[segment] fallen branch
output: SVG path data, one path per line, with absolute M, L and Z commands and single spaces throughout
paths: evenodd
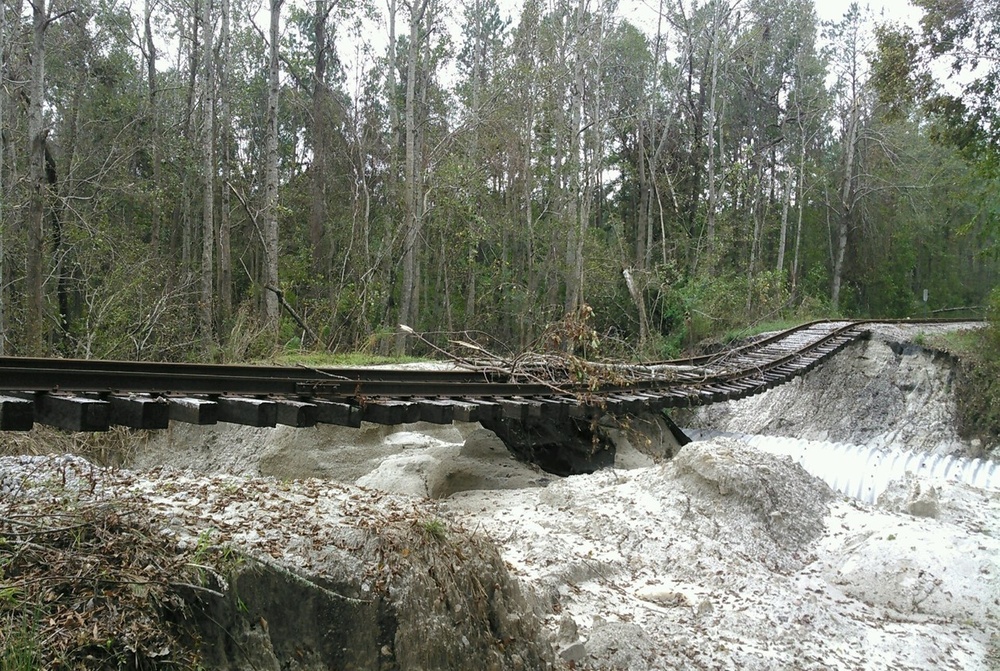
M 276 295 L 280 304 L 303 330 L 313 342 L 318 343 L 320 342 L 317 336 L 284 298 L 283 291 L 267 284 L 265 288 Z

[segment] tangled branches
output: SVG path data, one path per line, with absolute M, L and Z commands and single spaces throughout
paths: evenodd
M 0 508 L 0 669 L 47 669 L 114 668 L 118 669 L 195 668 L 197 661 L 191 639 L 184 627 L 185 595 L 195 586 L 179 583 L 190 570 L 190 562 L 144 525 L 139 507 L 105 501 L 67 502 L 64 497 L 18 498 Z
M 603 342 L 593 325 L 594 311 L 589 305 L 584 304 L 577 310 L 566 315 L 560 320 L 549 325 L 534 344 L 520 352 L 504 356 L 479 343 L 468 333 L 460 339 L 448 339 L 450 350 L 435 345 L 424 335 L 419 334 L 409 327 L 401 325 L 401 329 L 460 367 L 485 372 L 498 381 L 543 384 L 551 388 L 554 393 L 575 397 L 613 388 L 622 388 L 643 380 L 664 379 L 668 372 L 648 366 L 599 360 Z

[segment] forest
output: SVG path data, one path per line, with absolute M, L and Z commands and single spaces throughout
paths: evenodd
M 886 21 L 855 4 L 837 21 L 820 22 L 811 0 L 661 0 L 626 11 L 614 0 L 525 0 L 516 6 L 482 0 L 1 0 L 0 28 L 0 353 L 147 360 L 246 360 L 289 349 L 419 354 L 432 344 L 461 340 L 508 353 L 567 338 L 588 354 L 666 357 L 701 341 L 760 322 L 838 316 L 899 317 L 959 314 L 947 310 L 985 305 L 996 282 L 1000 171 L 1000 7 L 992 0 L 913 0 L 922 17 L 918 28 Z

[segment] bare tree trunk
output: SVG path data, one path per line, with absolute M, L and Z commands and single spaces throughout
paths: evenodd
M 539 274 L 535 265 L 536 248 L 534 212 L 533 203 L 533 189 L 534 185 L 533 174 L 532 151 L 533 147 L 532 138 L 534 126 L 534 98 L 533 94 L 534 84 L 533 73 L 524 118 L 524 127 L 522 141 L 522 163 L 523 179 L 521 196 L 523 212 L 523 217 L 527 234 L 526 256 L 527 260 L 526 270 L 528 278 L 528 291 L 530 296 L 534 297 L 537 287 Z
M 184 179 L 184 197 L 181 204 L 181 261 L 182 283 L 186 286 L 193 284 L 194 230 L 192 207 L 196 170 L 186 171 Z M 184 132 L 187 147 L 193 150 L 197 134 L 195 126 L 195 90 L 199 65 L 199 34 L 201 4 L 196 0 L 192 13 L 188 83 Z M 200 0 L 200 2 L 210 2 L 210 0 Z
M 328 41 L 327 32 L 327 20 L 330 10 L 330 6 L 327 0 L 316 0 L 314 20 L 314 65 L 312 99 L 312 138 L 313 160 L 310 172 L 311 201 L 309 227 L 309 235 L 313 258 L 313 268 L 322 278 L 327 276 L 327 262 L 328 256 L 323 244 L 329 237 L 325 230 L 327 215 L 327 197 L 328 163 L 327 148 L 329 104 L 329 94 L 326 82 Z
M 40 354 L 44 351 L 43 334 L 43 311 L 44 307 L 42 255 L 45 196 L 45 146 L 47 131 L 43 126 L 43 110 L 45 87 L 45 34 L 48 24 L 48 15 L 45 0 L 33 0 L 33 41 L 31 59 L 31 76 L 28 121 L 30 198 L 28 214 L 28 241 L 26 271 L 26 289 L 27 301 L 25 319 L 25 334 L 24 351 L 28 354 Z
M 202 217 L 202 253 L 201 258 L 199 315 L 202 345 L 207 352 L 215 345 L 214 320 L 215 315 L 213 290 L 215 237 L 214 214 L 215 156 L 214 147 L 214 130 L 215 102 L 214 35 L 212 8 L 212 0 L 203 0 L 202 24 L 203 28 L 203 61 L 204 73 L 202 103 L 202 168 L 203 184 Z
M 162 178 L 162 155 L 159 120 L 157 77 L 157 53 L 152 32 L 152 18 L 153 0 L 146 0 L 144 4 L 144 43 L 143 47 L 146 61 L 146 69 L 148 104 L 148 112 L 151 124 L 149 143 L 152 156 L 153 182 L 153 197 L 151 236 L 151 249 L 154 257 L 159 255 L 162 232 L 163 213 L 161 200 Z
M 280 11 L 284 0 L 271 0 L 269 60 L 269 85 L 267 103 L 267 143 L 264 232 L 264 285 L 280 290 L 278 271 L 278 129 L 279 65 Z M 272 330 L 277 331 L 280 317 L 280 304 L 276 291 L 265 291 L 265 317 Z
M 635 267 L 640 271 L 648 270 L 648 236 L 650 228 L 651 196 L 650 182 L 655 177 L 647 173 L 645 156 L 646 148 L 645 144 L 646 134 L 644 119 L 639 118 L 637 125 L 637 138 L 639 197 L 636 228 L 635 251 Z M 652 128 L 652 120 L 650 124 Z
M 580 156 L 581 151 L 582 119 L 585 92 L 583 44 L 585 40 L 584 34 L 584 17 L 586 2 L 581 2 L 577 7 L 573 41 L 574 45 L 573 88 L 570 100 L 571 118 L 567 131 L 569 135 L 569 154 L 568 159 L 569 181 L 567 197 L 566 220 L 569 227 L 569 234 L 567 238 L 565 293 L 564 311 L 568 314 L 576 310 L 582 302 L 583 248 L 587 222 L 581 211 L 581 200 L 584 196 L 581 175 L 582 168 Z
M 805 167 L 805 159 L 806 149 L 804 129 L 800 126 L 800 131 L 802 144 L 800 151 L 799 172 L 797 202 L 797 221 L 793 260 L 791 274 L 791 289 L 793 296 L 796 294 L 798 283 L 798 277 L 800 273 L 800 248 L 802 228 L 804 205 L 803 199 L 804 195 Z
M 751 278 L 756 274 L 759 257 L 760 243 L 762 234 L 764 213 L 763 176 L 763 165 L 757 156 L 755 168 L 756 175 L 755 184 L 755 192 L 752 205 L 752 216 L 753 224 L 748 271 Z
M 218 306 L 218 321 L 220 325 L 225 325 L 232 315 L 232 283 L 231 226 L 231 196 L 229 187 L 233 145 L 229 79 L 231 51 L 230 25 L 231 19 L 230 0 L 221 0 L 220 14 L 221 26 L 220 31 L 221 53 L 222 57 L 219 66 L 218 88 L 220 109 L 220 189 L 221 203 L 218 232 L 217 286 Z
M 52 205 L 48 208 L 48 218 L 51 223 L 51 230 L 53 267 L 49 274 L 56 279 L 57 322 L 59 326 L 60 346 L 63 351 L 68 351 L 70 334 L 69 279 L 66 259 L 71 250 L 65 243 L 65 204 L 70 202 L 73 195 L 70 179 L 59 179 L 59 170 L 51 146 L 45 145 L 45 170 L 49 193 L 53 198 Z M 75 159 L 80 126 L 80 109 L 87 81 L 87 73 L 81 69 L 77 71 L 70 104 L 64 113 L 64 124 L 60 139 L 62 171 L 66 177 L 74 174 Z
M 786 178 L 785 191 L 783 201 L 777 262 L 776 269 L 779 274 L 783 273 L 787 234 L 788 217 L 793 186 L 793 181 L 794 171 L 789 167 L 788 173 Z
M 646 345 L 649 335 L 649 330 L 648 319 L 641 288 L 637 286 L 634 277 L 634 272 L 630 269 L 624 269 L 623 274 L 626 281 L 626 285 L 636 307 L 638 312 L 640 332 L 639 333 L 639 345 L 641 350 Z
M 417 148 L 417 120 L 416 116 L 417 94 L 416 86 L 418 51 L 421 24 L 430 0 L 420 0 L 411 6 L 410 29 L 407 58 L 407 84 L 405 109 L 406 141 L 405 172 L 406 189 L 401 292 L 399 312 L 399 324 L 410 325 L 416 315 L 414 306 L 418 277 L 417 244 L 420 238 L 421 215 L 420 210 L 422 200 L 418 183 Z M 396 354 L 404 354 L 406 345 L 406 334 L 401 332 L 397 335 Z
M 391 154 L 395 158 L 397 144 L 397 134 L 399 130 L 399 115 L 396 103 L 396 89 L 397 85 L 396 74 L 397 65 L 396 60 L 396 24 L 397 0 L 388 0 L 387 7 L 387 18 L 389 31 L 387 53 L 387 89 L 388 109 L 390 122 Z M 390 194 L 395 192 L 391 187 L 395 184 L 395 174 L 397 163 L 392 160 L 392 167 L 389 171 L 390 187 Z
M 832 307 L 836 312 L 839 308 L 844 264 L 849 230 L 854 216 L 855 162 L 855 156 L 859 132 L 860 112 L 856 99 L 852 104 L 849 113 L 843 146 L 844 150 L 844 172 L 842 178 L 840 193 L 840 209 L 837 230 L 837 243 L 834 260 L 831 296 Z
M 468 165 L 473 166 L 479 165 L 479 125 L 478 121 L 482 80 L 482 53 L 483 32 L 482 9 L 480 0 L 474 0 L 473 14 L 474 46 L 472 71 L 470 76 L 472 88 L 471 103 L 472 125 L 475 130 L 471 140 L 472 144 L 468 153 Z M 470 328 L 475 317 L 476 297 L 476 279 L 477 269 L 475 263 L 475 257 L 477 250 L 477 237 L 474 231 L 470 230 L 469 241 L 469 265 L 468 280 L 466 285 L 465 320 L 466 327 Z M 449 302 L 449 330 L 453 330 L 450 324 L 451 318 Z M 446 293 L 445 300 L 450 300 Z
M 717 122 L 716 108 L 718 73 L 720 56 L 719 51 L 719 33 L 721 29 L 721 19 L 722 3 L 716 3 L 713 19 L 711 79 L 710 96 L 709 100 L 708 141 L 707 145 L 708 157 L 707 177 L 708 183 L 708 197 L 706 217 L 706 245 L 705 252 L 707 260 L 707 269 L 710 275 L 715 270 L 715 248 L 716 226 L 717 193 L 716 176 L 716 157 L 715 137 Z
M 3 55 L 6 51 L 6 3 L 0 1 L 0 356 L 5 356 L 7 352 L 7 345 L 8 331 L 7 324 L 6 255 L 6 212 L 4 206 L 7 201 L 7 189 L 4 171 L 5 163 L 6 141 L 3 134 L 6 109 L 6 88 L 4 80 Z
M 763 187 L 763 164 L 762 157 L 758 156 L 755 160 L 757 164 L 756 169 L 756 192 L 753 198 L 752 212 L 753 228 L 748 269 L 748 279 L 746 309 L 749 317 L 754 304 L 754 282 L 759 261 L 765 212 L 765 202 Z

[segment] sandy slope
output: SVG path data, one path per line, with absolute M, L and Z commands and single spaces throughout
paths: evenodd
M 980 456 L 981 445 L 964 442 L 955 429 L 954 368 L 945 356 L 912 344 L 908 339 L 946 326 L 905 327 L 880 325 L 871 339 L 853 344 L 807 375 L 758 395 L 738 401 L 705 406 L 689 413 L 679 413 L 674 419 L 684 426 L 750 434 L 761 434 L 931 452 Z
M 549 608 L 549 623 L 564 657 L 615 669 L 991 669 L 1000 666 L 996 635 L 1000 609 L 1000 494 L 957 488 L 942 495 L 940 520 L 868 508 L 834 496 L 825 485 L 784 460 L 724 440 L 688 445 L 673 463 L 630 471 L 610 471 L 568 478 L 543 488 L 518 492 L 462 492 L 442 505 L 496 540 L 518 576 L 541 591 Z

